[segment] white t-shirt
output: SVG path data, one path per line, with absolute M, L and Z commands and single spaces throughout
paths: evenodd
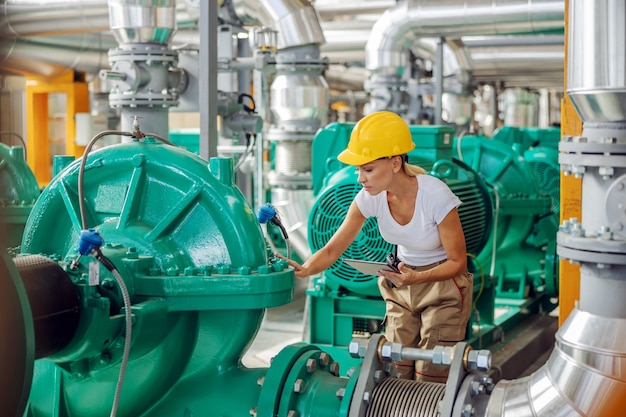
M 387 200 L 387 192 L 385 191 L 373 196 L 363 189 L 359 191 L 355 198 L 356 203 L 362 214 L 366 217 L 377 217 L 378 224 L 381 235 L 387 242 L 398 245 L 398 258 L 408 264 L 415 266 L 423 266 L 446 259 L 446 253 L 440 239 L 437 227 L 450 211 L 460 205 L 461 201 L 449 188 L 444 182 L 435 177 L 425 174 L 417 175 L 418 189 L 413 217 L 409 223 L 405 225 L 398 224 L 391 215 Z

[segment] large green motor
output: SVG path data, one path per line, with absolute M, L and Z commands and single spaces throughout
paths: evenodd
M 558 229 L 558 208 L 554 203 L 554 193 L 558 194 L 558 188 L 554 190 L 554 176 L 546 169 L 543 183 L 536 174 L 539 163 L 549 166 L 549 147 L 537 150 L 519 146 L 521 141 L 513 142 L 513 146 L 505 140 L 493 140 L 479 136 L 467 136 L 456 139 L 453 147 L 456 157 L 466 163 L 478 172 L 489 186 L 494 204 L 494 229 L 489 241 L 482 252 L 477 255 L 479 262 L 487 273 L 497 279 L 497 297 L 503 301 L 508 298 L 513 305 L 543 293 L 554 296 L 558 293 L 558 279 L 556 255 L 556 233 Z M 522 155 L 535 156 L 528 162 Z M 535 165 L 535 170 L 531 165 L 531 160 Z
M 410 126 L 411 131 L 416 148 L 409 153 L 409 161 L 423 167 L 432 175 L 442 179 L 463 202 L 459 209 L 459 213 L 465 234 L 468 253 L 476 255 L 483 249 L 491 230 L 491 203 L 487 188 L 481 179 L 469 168 L 464 164 L 453 160 L 451 148 L 453 129 L 443 126 Z M 328 126 L 317 134 L 313 146 L 313 173 L 315 201 L 309 216 L 309 243 L 314 252 L 324 246 L 341 224 L 350 204 L 361 187 L 357 180 L 356 170 L 339 162 L 335 157 L 346 147 L 353 124 L 342 124 L 336 123 Z M 376 277 L 365 275 L 344 263 L 342 257 L 325 272 L 326 283 L 336 291 L 345 291 L 368 296 L 379 296 Z M 367 220 L 362 230 L 344 254 L 345 258 L 363 259 L 373 261 L 383 261 L 392 249 L 391 245 L 383 240 L 378 231 L 376 219 Z

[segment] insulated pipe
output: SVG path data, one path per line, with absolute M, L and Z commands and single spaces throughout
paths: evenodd
M 312 44 L 322 45 L 325 41 L 323 32 L 319 24 L 315 10 L 308 1 L 296 0 L 233 0 L 233 4 L 236 14 L 245 24 L 259 25 L 270 27 L 277 31 L 277 49 L 281 49 Z
M 108 66 L 107 49 L 116 45 L 112 37 L 106 34 L 90 33 L 53 37 L 38 37 L 6 40 L 0 49 L 0 68 L 9 72 L 27 75 L 36 74 L 52 78 L 57 77 L 65 73 L 70 69 L 91 74 L 97 74 L 99 70 Z
M 398 68 L 403 68 L 407 49 L 420 37 L 433 37 L 458 38 L 469 35 L 505 35 L 517 33 L 544 33 L 563 29 L 563 1 L 533 0 L 501 1 L 451 0 L 444 2 L 436 0 L 408 0 L 385 12 L 373 26 L 372 33 L 366 45 L 366 67 L 371 70 L 395 72 Z
M 4 0 L 0 8 L 0 38 L 11 39 L 15 38 L 46 35 L 51 36 L 85 32 L 107 31 L 109 29 L 108 0 L 64 0 L 60 1 L 22 0 Z
M 486 413 L 486 417 L 614 416 L 623 414 L 626 391 L 626 348 L 623 341 L 626 336 L 626 279 L 626 217 L 623 210 L 626 199 L 626 108 L 623 103 L 626 84 L 624 46 L 624 29 L 626 22 L 626 4 L 607 0 L 571 0 L 569 6 L 568 92 L 583 122 L 582 137 L 564 137 L 559 145 L 559 162 L 565 175 L 582 176 L 582 219 L 572 219 L 564 221 L 557 235 L 557 252 L 560 257 L 581 265 L 579 302 L 557 333 L 555 347 L 547 363 L 530 376 L 513 381 L 500 381 L 493 390 Z

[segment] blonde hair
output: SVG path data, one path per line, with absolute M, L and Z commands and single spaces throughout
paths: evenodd
M 427 174 L 427 171 L 423 168 L 419 166 L 411 164 L 408 163 L 408 157 L 407 153 L 402 155 L 398 155 L 401 157 L 403 164 L 403 170 L 406 175 L 411 176 L 416 176 L 422 174 Z
M 403 165 L 403 169 L 406 174 L 410 176 L 416 176 L 420 174 L 425 174 L 427 173 L 425 169 L 419 166 L 411 164 L 410 164 L 406 162 Z

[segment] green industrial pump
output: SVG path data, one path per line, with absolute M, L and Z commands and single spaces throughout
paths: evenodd
M 273 257 L 255 215 L 233 182 L 233 161 L 228 158 L 213 158 L 208 162 L 195 155 L 134 131 L 129 143 L 102 148 L 70 164 L 53 179 L 37 200 L 25 227 L 20 255 L 11 259 L 5 251 L 0 252 L 0 334 L 12 336 L 0 338 L 1 388 L 0 405 L 3 415 L 21 417 L 147 417 L 242 416 L 265 417 L 356 417 L 388 415 L 392 396 L 394 409 L 406 415 L 451 417 L 468 404 L 471 387 L 483 387 L 472 396 L 474 410 L 484 413 L 494 383 L 482 373 L 490 368 L 491 352 L 472 349 L 466 342 L 425 351 L 388 343 L 381 334 L 352 341 L 346 349 L 360 364 L 340 376 L 340 363 L 320 347 L 300 342 L 286 347 L 275 356 L 269 368 L 246 368 L 240 361 L 258 331 L 266 309 L 293 301 L 294 273 L 283 260 Z M 396 379 L 393 361 L 399 358 L 428 360 L 451 368 L 447 384 L 422 383 Z
M 243 369 L 239 361 L 258 330 L 266 308 L 289 303 L 293 297 L 294 275 L 285 262 L 271 258 L 255 215 L 233 183 L 232 159 L 213 158 L 209 163 L 192 154 L 147 137 L 142 140 L 91 152 L 81 174 L 79 160 L 68 167 L 45 188 L 27 221 L 22 244 L 22 255 L 14 258 L 33 309 L 36 347 L 33 383 L 27 411 L 27 416 L 109 416 L 117 388 L 121 361 L 127 360 L 118 406 L 120 416 L 208 415 L 199 410 L 213 410 L 216 416 L 247 406 L 238 416 L 256 406 L 261 388 L 256 382 L 266 371 Z M 131 316 L 132 335 L 128 336 L 125 315 Z M 244 386 L 249 382 L 250 390 L 232 390 L 233 385 Z M 15 346 L 23 351 L 29 346 Z

